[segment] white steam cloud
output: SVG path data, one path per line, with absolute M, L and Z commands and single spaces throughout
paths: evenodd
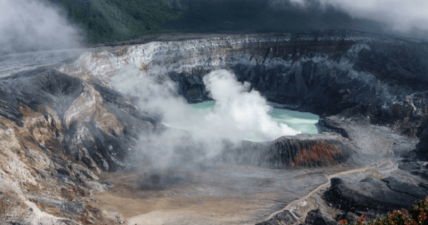
M 256 91 L 248 91 L 249 83 L 242 84 L 237 81 L 234 75 L 224 69 L 210 73 L 204 77 L 204 82 L 217 106 L 215 110 L 207 114 L 202 114 L 194 109 L 188 104 L 184 98 L 178 95 L 175 83 L 170 80 L 156 81 L 134 66 L 128 66 L 121 70 L 117 75 L 112 78 L 112 83 L 121 91 L 129 95 L 138 96 L 140 110 L 162 119 L 161 122 L 176 129 L 167 129 L 158 133 L 141 135 L 139 143 L 136 147 L 144 156 L 147 161 L 144 165 L 150 165 L 145 169 L 147 174 L 157 173 L 167 170 L 176 166 L 181 168 L 186 167 L 192 169 L 194 164 L 210 162 L 221 154 L 225 150 L 239 147 L 243 140 L 247 139 L 263 141 L 272 140 L 285 135 L 295 135 L 299 133 L 283 124 L 279 124 L 273 120 L 268 113 L 271 109 L 264 98 Z
M 227 139 L 234 142 L 238 142 L 246 139 L 263 141 L 272 140 L 285 135 L 295 135 L 299 133 L 286 125 L 274 121 L 269 114 L 271 108 L 258 91 L 253 90 L 249 91 L 249 83 L 243 83 L 238 82 L 233 74 L 225 70 L 214 71 L 206 75 L 203 80 L 207 90 L 216 104 L 216 108 L 211 112 L 204 114 L 197 112 L 188 104 L 184 98 L 176 94 L 175 84 L 170 81 L 166 81 L 161 84 L 152 82 L 150 78 L 132 68 L 127 68 L 114 77 L 113 81 L 120 90 L 126 93 L 138 96 L 141 100 L 140 108 L 151 113 L 161 115 L 163 123 L 188 131 L 198 140 L 204 139 L 208 137 L 211 139 Z
M 204 117 L 204 124 L 207 124 L 210 131 L 214 131 L 232 138 L 241 140 L 249 137 L 255 139 L 260 138 L 264 140 L 273 140 L 281 136 L 288 135 L 295 135 L 299 133 L 291 128 L 284 124 L 279 124 L 270 117 L 269 112 L 272 109 L 258 91 L 253 90 L 249 91 L 250 84 L 246 83 L 242 84 L 238 82 L 233 74 L 224 70 L 220 70 L 212 72 L 204 77 L 204 83 L 211 96 L 216 102 L 216 109 Z
M 387 25 L 392 30 L 402 32 L 407 32 L 415 30 L 419 30 L 428 31 L 428 1 L 424 0 L 348 0 L 290 0 L 291 2 L 302 5 L 306 5 L 311 2 L 315 1 L 319 2 L 322 6 L 331 6 L 344 11 L 355 18 L 373 20 Z
M 32 51 L 63 48 L 73 48 L 78 47 L 79 41 L 79 33 L 77 29 L 69 24 L 60 10 L 49 5 L 47 5 L 47 1 L 35 0 L 0 0 L 0 53 L 10 53 L 26 51 Z

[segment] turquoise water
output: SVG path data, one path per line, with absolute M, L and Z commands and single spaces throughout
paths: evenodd
M 284 124 L 294 129 L 294 130 L 301 131 L 301 133 L 310 134 L 315 134 L 319 132 L 315 124 L 319 121 L 319 116 L 309 113 L 295 111 L 283 109 L 274 109 L 269 113 L 273 119 L 279 123 Z M 215 109 L 215 102 L 213 101 L 201 102 L 203 103 L 192 104 L 192 107 L 198 112 L 203 113 L 207 113 Z

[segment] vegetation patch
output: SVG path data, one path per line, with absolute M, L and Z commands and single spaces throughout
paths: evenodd
M 166 22 L 180 18 L 179 4 L 168 0 L 77 0 L 45 0 L 56 4 L 63 9 L 69 20 L 81 27 L 85 34 L 87 43 L 93 43 L 121 41 L 139 38 L 143 35 L 164 32 L 169 32 L 163 26 Z
M 420 225 L 418 224 L 424 225 L 428 224 L 427 216 L 428 206 L 428 195 L 425 200 L 417 202 L 412 208 L 408 211 L 404 209 L 399 210 L 395 210 L 391 213 L 389 213 L 385 216 L 371 220 L 372 221 L 367 221 L 367 216 L 361 215 L 357 222 L 352 225 Z M 348 221 L 345 219 L 339 220 L 339 224 L 345 225 L 349 225 Z

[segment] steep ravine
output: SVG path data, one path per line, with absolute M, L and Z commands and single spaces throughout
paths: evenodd
M 319 124 L 322 134 L 285 137 L 266 143 L 244 143 L 241 148 L 228 149 L 214 160 L 238 165 L 273 169 L 290 170 L 289 174 L 298 173 L 301 178 L 314 176 L 312 186 L 293 192 L 297 181 L 284 182 L 284 190 L 293 194 L 254 215 L 244 220 L 251 223 L 262 222 L 269 215 L 295 200 L 306 195 L 324 183 L 325 176 L 349 170 L 358 171 L 362 168 L 372 168 L 359 174 L 344 175 L 327 190 L 323 188 L 306 198 L 306 206 L 297 206 L 303 212 L 292 211 L 292 217 L 308 223 L 316 219 L 330 220 L 343 217 L 347 213 L 376 215 L 389 209 L 382 206 L 392 201 L 376 192 L 364 192 L 380 187 L 392 196 L 403 194 L 401 189 L 411 187 L 421 196 L 428 192 L 424 180 L 428 173 L 425 167 L 426 144 L 427 130 L 426 86 L 428 82 L 428 46 L 422 43 L 357 32 L 332 31 L 328 32 L 287 34 L 236 35 L 174 41 L 153 42 L 145 44 L 93 49 L 74 58 L 75 53 L 65 57 L 66 61 L 57 63 L 59 59 L 39 59 L 27 68 L 33 69 L 9 75 L 19 63 L 19 56 L 0 62 L 6 72 L 0 82 L 0 101 L 1 129 L 4 136 L 1 150 L 3 165 L 0 169 L 0 197 L 3 203 L 0 221 L 22 224 L 82 224 L 119 223 L 126 218 L 119 214 L 97 206 L 94 195 L 109 189 L 113 184 L 99 181 L 100 171 L 111 172 L 143 166 L 139 164 L 138 137 L 165 132 L 166 128 L 155 117 L 140 111 L 132 98 L 119 93 L 110 78 L 124 68 L 133 68 L 157 80 L 171 79 L 176 82 L 179 94 L 192 103 L 209 99 L 202 80 L 203 76 L 212 70 L 225 69 L 233 71 L 239 80 L 248 82 L 276 106 L 315 113 L 322 116 Z M 266 224 L 280 223 L 291 212 L 285 211 Z M 308 218 L 298 216 L 307 209 L 321 208 L 321 212 L 307 212 Z M 388 167 L 376 168 L 385 161 L 390 162 Z M 408 201 L 396 206 L 407 207 Z M 352 207 L 368 205 L 365 209 Z

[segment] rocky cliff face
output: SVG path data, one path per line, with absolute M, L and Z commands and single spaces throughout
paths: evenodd
M 108 223 L 116 222 L 117 215 L 93 208 L 89 199 L 92 194 L 106 190 L 110 184 L 97 182 L 99 171 L 113 171 L 128 164 L 124 161 L 135 153 L 132 144 L 141 132 L 155 132 L 157 125 L 150 117 L 141 113 L 131 104 L 129 100 L 116 92 L 48 68 L 42 68 L 37 70 L 25 72 L 0 80 L 0 106 L 1 164 L 0 191 L 1 205 L 0 222 L 7 224 L 75 224 L 79 222 Z
M 76 76 L 83 76 L 89 74 L 107 83 L 109 78 L 125 65 L 133 64 L 152 76 L 168 77 L 177 82 L 180 91 L 191 103 L 208 99 L 201 76 L 212 70 L 219 69 L 229 69 L 236 73 L 239 80 L 250 82 L 253 88 L 259 90 L 268 100 L 296 109 L 327 115 L 342 113 L 346 116 L 359 114 L 371 117 L 373 123 L 389 124 L 400 130 L 405 130 L 412 135 L 416 134 L 427 113 L 425 93 L 425 87 L 428 81 L 428 62 L 425 56 L 428 51 L 427 44 L 362 33 L 348 32 L 318 32 L 313 33 L 266 35 L 241 35 L 176 42 L 155 42 L 147 44 L 122 47 L 109 51 L 86 53 L 71 65 L 61 66 L 60 71 Z

